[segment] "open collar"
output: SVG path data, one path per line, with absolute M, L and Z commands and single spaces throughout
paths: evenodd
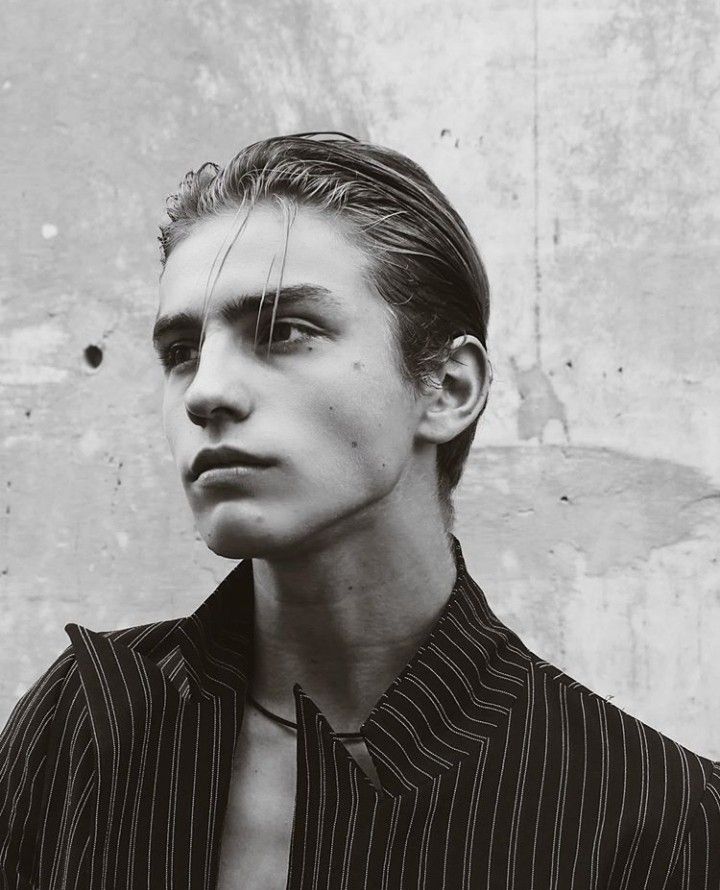
M 252 662 L 254 597 L 251 559 L 241 562 L 195 612 L 184 618 L 101 634 L 73 623 L 67 626 L 87 704 L 96 755 L 96 788 L 89 887 L 119 886 L 140 868 L 155 887 L 214 885 L 233 769 L 233 756 L 241 727 Z M 296 806 L 289 869 L 292 887 L 302 887 L 307 849 L 319 849 L 317 814 L 322 813 L 328 800 L 350 803 L 353 824 L 393 825 L 397 807 L 414 806 L 432 782 L 431 794 L 458 781 L 466 762 L 483 768 L 496 735 L 501 740 L 514 704 L 527 693 L 528 657 L 521 643 L 491 612 L 481 590 L 468 574 L 458 540 L 452 538 L 458 576 L 451 593 L 428 637 L 379 699 L 361 728 L 382 786 L 376 789 L 335 733 L 317 705 L 296 682 L 293 688 L 298 728 Z
M 454 767 L 461 758 L 479 753 L 500 724 L 505 722 L 516 699 L 524 694 L 527 670 L 523 644 L 492 612 L 483 592 L 468 572 L 459 540 L 451 536 L 457 575 L 451 593 L 426 639 L 376 703 L 360 728 L 385 793 L 393 796 L 414 789 Z M 254 598 L 252 560 L 242 560 L 195 612 L 180 622 L 175 633 L 181 675 L 187 676 L 184 694 L 192 696 L 214 695 L 235 697 L 243 704 L 252 669 Z M 311 697 L 296 683 L 293 689 L 301 745 L 313 745 L 306 728 L 317 727 L 317 744 L 329 746 L 335 731 Z M 178 670 L 178 660 L 163 663 L 164 671 Z

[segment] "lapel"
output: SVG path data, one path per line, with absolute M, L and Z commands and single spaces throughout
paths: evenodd
M 370 782 L 315 704 L 298 683 L 294 687 L 298 728 L 297 769 L 298 783 L 287 889 L 292 890 L 330 886 L 342 890 L 412 886 L 418 871 L 417 850 L 425 859 L 424 870 L 432 871 L 428 826 L 449 820 L 460 787 L 485 783 L 487 794 L 510 764 L 507 760 L 511 713 L 518 719 L 526 709 L 530 676 L 527 651 L 519 639 L 493 615 L 482 591 L 468 573 L 458 539 L 452 537 L 457 572 L 456 583 L 429 636 L 378 701 L 360 728 L 383 789 L 379 790 Z M 467 831 L 478 821 L 468 812 Z M 398 843 L 404 851 L 397 856 Z
M 214 886 L 222 826 L 232 770 L 232 757 L 242 718 L 251 647 L 253 599 L 242 594 L 252 590 L 252 562 L 241 562 L 194 614 L 184 619 L 104 634 L 73 624 L 67 624 L 88 706 L 96 749 L 97 792 L 90 887 L 143 886 L 157 888 Z
M 242 722 L 245 696 L 251 672 L 254 602 L 251 559 L 240 563 L 196 612 L 186 618 L 103 634 L 75 624 L 67 624 L 88 705 L 97 755 L 97 792 L 90 886 L 215 887 L 235 745 Z M 459 542 L 452 538 L 458 576 L 451 594 L 427 639 L 377 702 L 361 728 L 382 785 L 380 791 L 370 782 L 315 704 L 298 683 L 293 686 L 298 727 L 296 801 L 287 888 L 314 887 L 323 871 L 333 876 L 333 856 L 345 866 L 355 856 L 338 850 L 334 832 L 341 825 L 367 866 L 372 855 L 383 857 L 387 839 L 425 806 L 436 806 L 441 787 L 451 791 L 464 762 L 478 769 L 484 764 L 491 742 L 507 723 L 512 707 L 525 692 L 527 675 L 522 645 L 491 612 L 481 590 L 468 575 Z M 347 877 L 338 872 L 333 879 L 342 887 Z

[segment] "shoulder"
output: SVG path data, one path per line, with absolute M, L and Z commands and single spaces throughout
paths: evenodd
M 77 640 L 84 632 L 112 640 L 160 661 L 172 656 L 173 632 L 182 618 L 103 632 L 90 632 L 75 623 L 65 626 L 71 642 L 41 674 L 17 702 L 0 734 L 0 885 L 21 879 L 28 885 L 36 886 L 39 849 L 50 855 L 54 829 L 47 813 L 63 812 L 68 798 L 72 808 L 81 809 L 79 801 L 88 802 L 88 794 L 94 783 L 95 759 L 92 727 L 78 663 Z
M 151 657 L 159 662 L 171 655 L 175 647 L 174 634 L 178 626 L 185 619 L 177 618 L 106 631 L 90 631 L 78 624 L 70 623 L 64 626 L 71 642 L 40 675 L 16 703 L 0 736 L 0 755 L 2 766 L 7 767 L 7 749 L 28 736 L 39 744 L 41 734 L 47 735 L 50 724 L 59 710 L 67 710 L 77 698 L 76 692 L 80 687 L 76 647 L 77 640 L 84 634 L 93 634 L 117 642 L 130 649 Z M 28 755 L 32 748 L 22 747 Z
M 556 794 L 589 826 L 612 826 L 616 866 L 633 873 L 667 875 L 687 853 L 691 832 L 702 832 L 704 837 L 720 837 L 720 780 L 718 766 L 712 760 L 690 750 L 626 712 L 523 647 L 528 673 L 528 714 L 532 714 L 533 734 L 529 741 L 530 757 L 543 758 L 546 780 L 555 783 Z
M 0 735 L 0 839 L 0 885 L 15 886 L 14 881 L 20 879 L 26 882 L 22 886 L 35 886 L 37 840 L 44 826 L 48 784 L 51 780 L 47 762 L 52 759 L 51 751 L 55 746 L 58 724 L 56 717 L 59 706 L 77 678 L 77 672 L 72 647 L 67 647 L 16 703 Z
M 607 758 L 611 757 L 648 774 L 657 769 L 670 780 L 704 788 L 713 770 L 713 761 L 691 751 L 587 687 L 556 666 L 528 652 L 528 658 L 531 665 L 529 688 L 531 698 L 557 717 L 556 736 L 580 744 L 585 753 L 600 752 Z
M 5 772 L 9 769 L 8 755 L 11 750 L 18 749 L 30 755 L 40 736 L 55 712 L 61 693 L 67 684 L 75 663 L 72 646 L 68 646 L 34 682 L 16 703 L 0 736 L 0 756 Z

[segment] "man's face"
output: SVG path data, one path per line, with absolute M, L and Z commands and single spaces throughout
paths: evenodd
M 163 405 L 164 427 L 200 532 L 212 551 L 231 558 L 300 552 L 330 536 L 348 533 L 378 519 L 413 467 L 415 433 L 424 406 L 401 378 L 386 305 L 370 284 L 367 257 L 336 218 L 304 208 L 299 209 L 290 231 L 270 353 L 268 346 L 272 310 L 282 262 L 285 228 L 281 211 L 266 203 L 255 207 L 226 259 L 208 305 L 204 342 L 198 355 L 199 333 L 208 277 L 233 225 L 232 213 L 198 222 L 169 257 L 162 278 L 156 344 L 167 365 Z M 264 466 L 240 466 L 237 448 L 267 462 Z M 259 299 L 267 282 L 267 293 L 259 321 L 257 352 L 253 348 Z M 206 471 L 197 474 L 196 456 L 207 449 Z

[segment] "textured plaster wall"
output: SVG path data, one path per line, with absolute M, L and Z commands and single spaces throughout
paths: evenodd
M 0 185 L 3 204 L 0 333 L 0 717 L 68 642 L 62 624 L 73 620 L 101 630 L 187 613 L 203 600 L 231 565 L 207 553 L 197 538 L 163 440 L 159 417 L 161 378 L 149 348 L 158 270 L 155 236 L 164 198 L 185 171 L 210 158 L 224 161 L 242 144 L 274 133 L 327 128 L 346 130 L 405 151 L 425 166 L 465 216 L 481 247 L 494 289 L 491 349 L 497 373 L 491 402 L 458 497 L 458 527 L 471 568 L 498 613 L 539 653 L 619 705 L 699 752 L 720 757 L 720 387 L 718 9 L 715 0 L 554 0 L 449 0 L 444 2 L 169 0 L 160 4 L 7 0 L 2 31 Z M 102 350 L 102 364 L 93 369 L 84 354 L 90 344 Z

